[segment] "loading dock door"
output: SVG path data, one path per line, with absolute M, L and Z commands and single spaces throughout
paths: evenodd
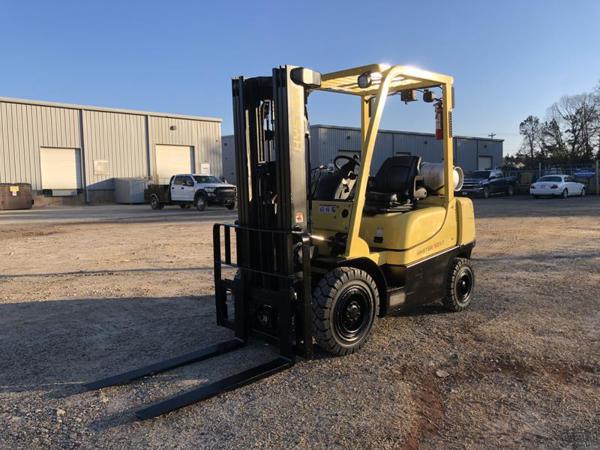
M 478 170 L 491 170 L 493 169 L 492 164 L 492 157 L 490 156 L 479 156 L 478 159 Z
M 80 155 L 79 149 L 57 148 L 40 148 L 40 154 L 42 189 L 57 190 L 76 190 L 82 187 Z
M 177 174 L 194 173 L 194 167 L 193 148 L 189 146 L 171 145 L 156 145 L 156 170 L 159 184 L 167 184 L 172 176 Z

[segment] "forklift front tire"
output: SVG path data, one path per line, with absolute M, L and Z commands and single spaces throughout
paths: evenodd
M 450 264 L 447 282 L 447 289 L 446 296 L 444 300 L 444 304 L 447 309 L 453 312 L 457 312 L 465 310 L 472 302 L 475 284 L 475 278 L 473 269 L 469 259 L 457 257 Z
M 327 352 L 341 356 L 353 353 L 358 350 L 366 343 L 376 321 L 379 307 L 379 293 L 375 282 L 371 276 L 363 270 L 349 267 L 339 267 L 324 275 L 313 292 L 313 330 L 318 345 Z

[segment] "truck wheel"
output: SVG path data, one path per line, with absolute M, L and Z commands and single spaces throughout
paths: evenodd
M 446 288 L 446 296 L 443 302 L 446 308 L 451 311 L 456 312 L 466 309 L 471 303 L 475 285 L 475 279 L 474 272 L 469 259 L 465 258 L 456 258 L 450 262 Z
M 484 187 L 483 190 L 483 198 L 488 199 L 490 195 L 490 192 L 488 187 Z
M 207 206 L 207 201 L 205 196 L 201 194 L 196 197 L 195 202 L 196 209 L 201 212 L 205 210 Z
M 377 319 L 379 304 L 379 295 L 375 281 L 368 273 L 360 269 L 345 267 L 340 267 L 326 274 L 320 281 L 314 291 L 312 305 L 314 334 L 318 345 L 326 351 L 339 356 L 353 353 L 362 347 L 366 342 Z
M 568 195 L 568 190 L 566 188 L 562 191 L 561 195 L 563 199 L 567 199 L 569 194 Z
M 152 195 L 150 201 L 150 203 L 151 209 L 155 210 L 159 210 L 163 208 L 165 206 L 161 204 L 161 203 L 156 195 Z
M 509 185 L 507 189 L 507 195 L 510 196 L 514 196 L 514 187 L 513 185 Z
M 226 208 L 229 210 L 233 210 L 234 209 L 236 205 L 235 202 L 230 203 L 226 204 Z
M 188 209 L 192 206 L 189 204 L 181 204 L 179 205 L 181 209 Z
M 587 188 L 583 187 L 580 194 L 581 197 L 585 197 L 586 193 L 586 189 Z

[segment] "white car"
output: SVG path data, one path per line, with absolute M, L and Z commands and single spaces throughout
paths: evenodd
M 566 175 L 547 175 L 540 178 L 530 186 L 530 193 L 534 198 L 538 198 L 540 196 L 552 196 L 566 198 L 570 196 L 585 196 L 586 189 L 584 184 L 575 181 L 574 177 Z

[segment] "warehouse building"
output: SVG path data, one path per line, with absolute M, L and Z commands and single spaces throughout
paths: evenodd
M 379 130 L 371 170 L 374 175 L 385 159 L 395 155 L 408 154 L 421 156 L 423 161 L 432 162 L 442 162 L 442 141 L 436 140 L 433 134 L 386 130 Z M 347 155 L 352 156 L 360 154 L 361 133 L 359 128 L 324 125 L 314 125 L 310 127 L 311 147 L 311 167 L 330 164 L 337 155 Z M 454 162 L 465 171 L 482 170 L 499 167 L 503 165 L 503 140 L 476 137 L 454 136 Z M 222 137 L 223 149 L 223 173 L 225 178 L 231 181 L 235 180 L 234 145 L 233 135 Z
M 192 172 L 222 176 L 221 139 L 221 119 L 202 117 L 34 101 L 0 97 L 0 183 L 31 183 L 37 204 L 51 202 L 114 202 L 115 181 L 123 179 L 141 179 L 164 183 L 174 174 Z

